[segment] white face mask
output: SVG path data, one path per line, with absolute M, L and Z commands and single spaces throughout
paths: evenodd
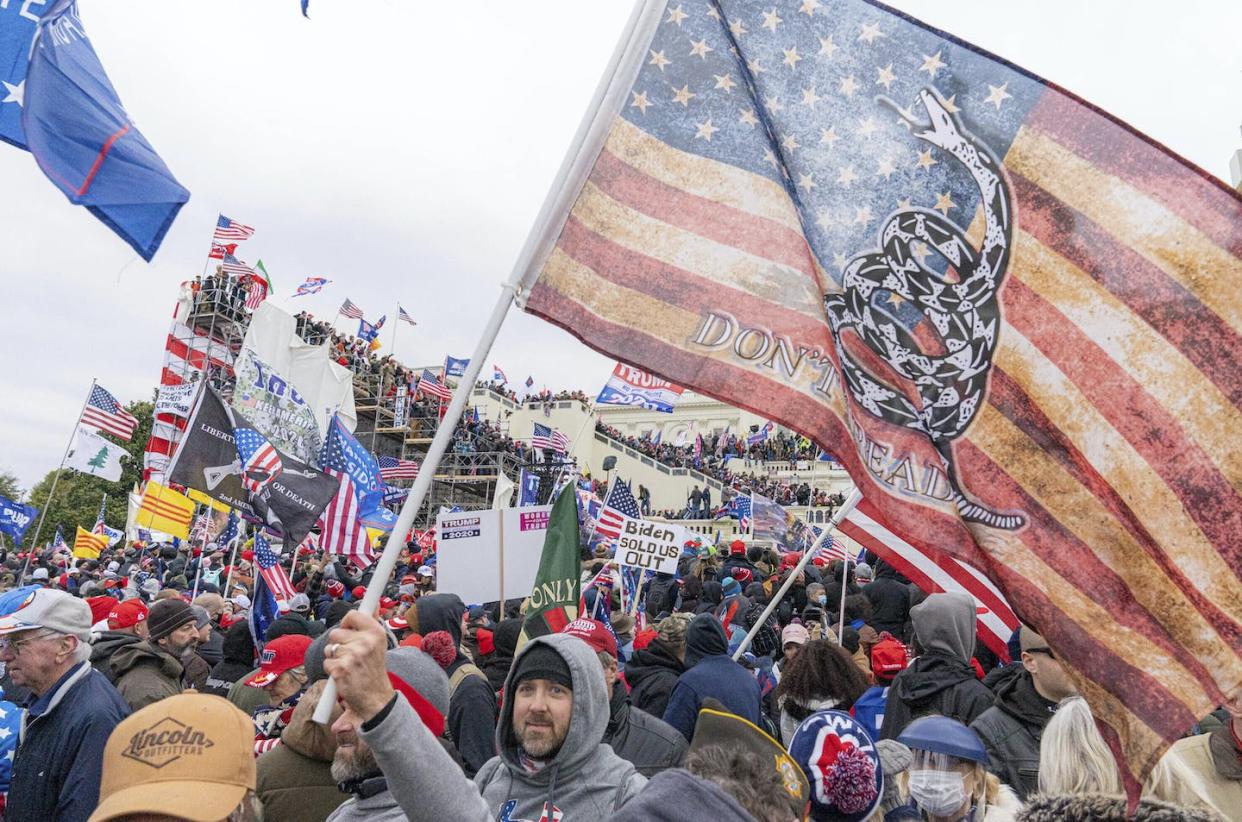
M 919 808 L 934 816 L 949 816 L 963 807 L 968 799 L 962 774 L 950 771 L 928 770 L 910 770 L 909 791 Z

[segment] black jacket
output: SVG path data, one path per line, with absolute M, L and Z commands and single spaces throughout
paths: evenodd
M 667 706 L 670 694 L 680 675 L 685 671 L 685 667 L 669 645 L 662 640 L 656 639 L 642 649 L 636 651 L 624 668 L 626 682 L 631 686 L 630 702 L 634 707 L 656 717 L 662 717 Z
M 639 773 L 649 777 L 666 769 L 680 767 L 684 761 L 688 748 L 686 740 L 680 733 L 663 721 L 643 711 L 632 708 L 622 683 L 614 683 L 610 706 L 610 718 L 602 741 L 612 747 L 615 753 L 632 764 Z
M 875 580 L 862 588 L 862 592 L 870 601 L 872 608 L 871 625 L 879 632 L 887 631 L 905 642 L 905 627 L 908 620 L 911 601 L 909 587 L 897 579 L 896 571 L 881 560 L 878 564 Z M 833 598 L 829 592 L 830 605 Z
M 933 651 L 916 658 L 909 667 L 898 674 L 888 692 L 881 734 L 881 739 L 895 739 L 913 719 L 933 714 L 945 716 L 969 725 L 992 705 L 992 693 L 976 677 L 974 668 L 967 662 L 945 653 Z
M 986 746 L 990 761 L 990 769 L 1001 781 L 1011 786 L 1023 801 L 1038 790 L 1038 773 L 1042 732 L 1055 711 L 1056 704 L 1043 698 L 1036 690 L 1031 675 L 1020 666 L 1012 666 L 1013 673 L 998 684 L 994 703 L 970 725 Z
M 109 682 L 115 682 L 116 677 L 112 669 L 111 662 L 114 653 L 124 647 L 143 641 L 138 637 L 132 634 L 108 630 L 101 633 L 99 637 L 91 646 L 90 662 L 93 668 L 106 676 Z

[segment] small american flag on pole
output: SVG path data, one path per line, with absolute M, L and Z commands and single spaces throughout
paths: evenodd
M 610 488 L 605 500 L 596 528 L 597 532 L 611 539 L 616 539 L 619 535 L 625 517 L 640 519 L 641 515 L 639 507 L 630 489 L 629 485 L 617 479 Z
M 254 555 L 259 568 L 259 573 L 276 599 L 287 602 L 292 599 L 296 591 L 283 568 L 279 563 L 279 559 L 262 533 L 256 533 L 254 545 Z
M 418 383 L 418 391 L 422 393 L 426 396 L 433 396 L 445 400 L 452 400 L 452 390 L 438 380 L 430 371 L 425 369 L 422 374 Z
M 412 317 L 409 313 L 404 310 L 399 304 L 398 306 L 398 319 L 404 321 L 413 326 L 417 325 L 416 321 Z
M 244 241 L 253 235 L 255 229 L 237 222 L 220 214 L 213 235 L 213 241 L 224 243 Z
M 556 430 L 538 423 L 534 423 L 533 434 L 531 442 L 532 447 L 536 449 L 551 449 L 564 454 L 569 449 L 569 440 L 564 434 Z
M 131 414 L 124 410 L 114 396 L 97 384 L 94 383 L 79 423 L 101 431 L 112 434 L 126 441 L 130 440 L 138 423 L 137 419 Z
M 822 559 L 827 562 L 836 561 L 844 561 L 857 562 L 858 556 L 851 556 L 847 547 L 842 541 L 833 536 L 828 536 L 821 545 L 814 559 Z M 812 533 L 817 540 L 822 530 L 817 526 L 811 526 Z
M 220 268 L 226 273 L 242 276 L 248 276 L 253 274 L 253 269 L 242 261 L 230 254 L 225 254 Z
M 378 456 L 377 460 L 380 470 L 381 477 L 384 481 L 406 479 L 414 479 L 418 476 L 419 462 L 397 458 L 389 456 Z
M 363 319 L 364 315 L 363 310 L 353 303 L 350 299 L 346 298 L 337 313 L 351 319 Z

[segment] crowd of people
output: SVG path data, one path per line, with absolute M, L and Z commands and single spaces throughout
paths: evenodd
M 197 276 L 188 283 L 193 314 L 219 314 L 234 322 L 247 321 L 249 312 L 246 308 L 246 301 L 251 288 L 263 287 L 255 284 L 251 275 L 234 275 L 224 271 L 222 267 L 217 266 L 214 273 L 203 276 Z
M 412 540 L 403 549 L 375 613 L 358 609 L 371 573 L 308 547 L 298 548 L 292 595 L 265 627 L 254 617 L 256 567 L 249 545 L 232 555 L 211 541 L 201 550 L 172 545 L 119 544 L 94 560 L 77 560 L 63 550 L 0 554 L 0 766 L 6 820 L 443 820 L 904 820 L 1213 820 L 1236 817 L 1242 805 L 1242 712 L 1217 711 L 1174 746 L 1154 770 L 1131 818 L 1118 768 L 1056 651 L 1031 627 L 1021 626 L 1000 658 L 976 637 L 975 603 L 965 594 L 924 594 L 879 558 L 858 565 L 812 561 L 737 541 L 724 548 L 687 542 L 674 574 L 657 574 L 628 608 L 607 546 L 581 549 L 582 611 L 551 635 L 523 637 L 525 601 L 469 603 L 435 585 L 435 545 Z M 339 697 L 326 725 L 312 716 L 328 679 Z

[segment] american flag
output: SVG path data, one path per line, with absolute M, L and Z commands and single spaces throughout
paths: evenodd
M 1231 420 L 1242 420 L 1242 200 L 1216 178 L 1053 84 L 910 18 L 864 0 L 808 1 L 799 9 L 696 0 L 642 19 L 625 54 L 634 86 L 599 114 L 601 138 L 585 147 L 591 165 L 526 273 L 527 309 L 567 329 L 594 348 L 827 443 L 894 532 L 911 544 L 945 550 L 993 579 L 1076 673 L 1133 795 L 1162 751 L 1241 683 L 1242 563 L 1242 461 L 1232 460 Z
M 233 430 L 237 449 L 242 465 L 242 483 L 251 493 L 258 494 L 282 472 L 283 466 L 279 453 L 264 436 L 254 429 L 246 427 L 238 427 Z
M 498 366 L 494 364 L 493 367 L 493 381 L 503 385 L 507 383 L 507 378 L 502 369 Z
M 398 320 L 404 321 L 413 326 L 416 326 L 417 324 L 410 314 L 403 309 L 399 304 L 398 307 Z
M 226 255 L 230 255 L 234 254 L 237 247 L 237 243 L 222 244 L 213 242 L 211 250 L 209 253 L 209 259 L 224 259 Z
M 617 478 L 612 484 L 604 501 L 604 506 L 600 513 L 596 530 L 610 539 L 616 539 L 620 534 L 625 517 L 636 519 L 641 519 L 641 513 L 638 504 L 633 495 L 630 486 Z
M 102 499 L 96 522 L 93 527 L 91 533 L 99 535 L 106 535 L 110 529 L 106 526 L 105 519 L 107 497 L 105 493 Z
M 564 434 L 556 430 L 538 423 L 533 423 L 533 433 L 531 441 L 531 447 L 538 450 L 551 449 L 560 453 L 565 453 L 569 447 L 569 440 Z
M 252 275 L 249 280 L 249 284 L 245 303 L 246 307 L 253 311 L 260 305 L 267 296 L 268 288 L 268 283 L 263 279 L 256 275 Z
M 433 396 L 443 400 L 452 400 L 452 390 L 442 383 L 432 374 L 430 370 L 425 369 L 422 374 L 418 383 L 417 390 L 427 396 Z
M 339 478 L 340 484 L 338 492 L 325 508 L 320 520 L 321 530 L 320 545 L 330 553 L 346 557 L 361 569 L 369 566 L 376 558 L 366 527 L 359 521 L 360 505 L 356 487 L 348 472 L 332 468 L 326 464 L 322 467 L 326 474 Z
M 217 543 L 222 546 L 228 546 L 231 540 L 238 536 L 240 532 L 240 520 L 235 510 L 230 510 L 229 516 L 225 526 L 217 538 Z
M 845 543 L 834 536 L 828 536 L 821 545 L 813 559 L 822 559 L 826 561 L 848 561 L 857 562 L 857 556 L 851 556 Z M 810 529 L 814 539 L 818 539 L 823 529 L 812 525 Z
M 715 518 L 719 519 L 725 516 L 736 517 L 739 522 L 739 528 L 743 531 L 749 531 L 752 514 L 752 502 L 750 494 L 739 494 L 735 496 L 722 508 Z
M 217 223 L 212 240 L 223 243 L 244 241 L 254 234 L 255 229 L 230 219 L 220 214 Z
M 378 456 L 377 459 L 380 469 L 381 478 L 386 481 L 395 480 L 414 479 L 418 476 L 419 465 L 417 461 L 401 459 L 390 456 Z
M 242 261 L 238 259 L 231 254 L 226 254 L 220 267 L 225 273 L 241 276 L 249 276 L 253 274 L 253 269 Z
M 338 312 L 338 314 L 342 315 L 348 318 L 361 320 L 364 316 L 363 310 L 353 303 L 350 299 L 346 298 Z
M 268 541 L 261 531 L 256 531 L 254 542 L 254 555 L 260 574 L 268 588 L 277 600 L 289 601 L 295 596 L 296 592 L 286 572 L 279 563 L 279 559 L 272 549 Z
M 139 421 L 131 414 L 123 409 L 114 396 L 97 384 L 94 383 L 80 420 L 81 424 L 100 431 L 112 434 L 125 441 L 130 440 Z
M 298 286 L 292 297 L 308 295 L 318 293 L 325 286 L 332 281 L 321 277 L 308 277 L 303 283 Z

